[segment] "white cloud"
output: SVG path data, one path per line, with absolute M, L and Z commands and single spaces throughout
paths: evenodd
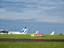
M 64 16 L 64 13 L 63 13 L 64 12 L 64 8 L 63 7 L 64 7 L 64 4 L 63 1 L 60 1 L 60 0 L 54 0 L 54 1 L 51 1 L 51 0 L 7 0 L 7 1 L 13 2 L 13 4 L 11 3 L 10 4 L 9 3 L 8 4 L 4 2 L 3 5 L 1 5 L 2 6 L 2 8 L 0 8 L 0 19 L 6 19 L 6 20 L 22 20 L 22 19 L 26 19 L 29 20 L 29 19 L 35 19 L 36 21 L 40 21 L 40 22 L 54 22 L 54 23 L 64 23 L 63 21 L 64 21 L 64 17 L 63 16 Z M 19 2 L 17 3 L 17 2 Z M 14 4 L 14 6 L 13 5 Z M 12 4 L 12 5 L 11 5 Z M 20 6 L 19 5 L 20 5 Z M 31 21 L 32 21 L 32 20 Z M 34 20 L 33 21 L 34 21 Z
M 6 10 L 2 8 L 0 8 L 0 12 L 5 12 Z
M 56 23 L 64 23 L 64 18 L 59 17 L 59 16 L 54 17 L 50 16 L 42 16 L 36 20 L 40 22 L 45 22 Z

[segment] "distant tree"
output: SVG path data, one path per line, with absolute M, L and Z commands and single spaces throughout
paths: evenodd
M 63 33 L 58 34 L 61 35 L 63 35 Z

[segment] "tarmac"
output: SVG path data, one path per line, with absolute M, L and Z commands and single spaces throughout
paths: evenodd
M 1 40 L 0 38 L 0 42 L 64 42 L 64 39 L 14 39 L 2 38 Z

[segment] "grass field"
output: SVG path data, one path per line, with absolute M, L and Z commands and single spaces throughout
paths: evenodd
M 64 48 L 64 42 L 0 42 L 0 48 Z
M 20 35 L 14 34 L 16 35 L 12 34 L 0 34 L 0 39 L 3 38 L 8 38 L 12 39 L 10 38 L 17 39 L 64 39 L 64 35 L 46 35 L 42 37 L 35 37 L 37 36 L 33 37 L 30 35 Z
M 2 42 L 0 40 L 0 48 L 64 48 L 64 42 L 4 42 L 6 41 Z M 11 35 L 5 34 L 0 34 L 0 39 L 3 39 L 1 38 L 6 39 L 51 39 L 49 40 L 54 39 L 64 39 L 64 35 L 51 35 L 53 36 L 49 35 L 46 35 L 42 37 L 33 37 L 30 35 L 17 35 L 9 34 Z

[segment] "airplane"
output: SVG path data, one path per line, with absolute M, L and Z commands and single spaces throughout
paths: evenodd
M 3 29 L 0 29 L 0 34 L 8 34 L 8 31 Z
M 23 30 L 19 32 L 15 31 L 9 31 L 8 34 L 27 34 L 27 28 L 26 27 L 22 29 Z
M 39 31 L 34 32 L 36 33 L 31 34 L 31 36 L 35 36 L 39 37 L 46 36 L 44 34 L 40 34 Z
M 28 32 L 26 27 L 21 30 L 23 31 L 7 31 L 3 29 L 0 29 L 0 34 L 27 34 L 27 32 Z
M 28 34 L 24 32 L 23 32 L 11 31 L 9 31 L 8 34 Z
M 40 32 L 38 31 L 35 32 L 35 33 L 32 34 L 38 34 Z
M 55 33 L 55 31 L 51 31 L 53 32 L 49 35 L 54 35 Z

